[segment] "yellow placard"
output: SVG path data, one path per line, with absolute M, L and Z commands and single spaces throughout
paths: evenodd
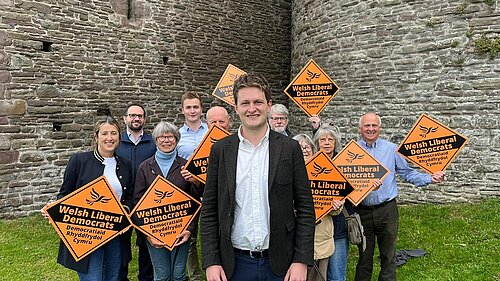
M 231 134 L 215 124 L 213 124 L 205 135 L 203 139 L 198 146 L 185 165 L 184 169 L 189 171 L 196 178 L 203 183 L 205 183 L 210 151 L 213 144 L 217 141 Z
M 50 205 L 46 210 L 49 216 L 49 220 L 75 260 L 78 261 L 85 257 L 113 238 L 127 230 L 130 226 L 130 222 L 123 207 L 116 196 L 112 188 L 103 175 L 95 180 L 78 189 Z
M 284 91 L 310 118 L 313 115 L 318 115 L 338 92 L 339 88 L 336 84 L 316 63 L 313 59 L 310 59 L 304 67 Z
M 372 156 L 355 141 L 351 140 L 337 156 L 333 160 L 333 162 L 348 179 L 355 189 L 350 194 L 346 197 L 356 206 L 371 192 L 375 179 L 382 180 L 391 172 Z
M 444 171 L 468 141 L 468 139 L 448 127 L 423 113 L 418 119 L 399 147 L 397 152 L 429 173 L 434 173 L 440 171 Z
M 247 73 L 242 70 L 231 64 L 229 64 L 226 69 L 218 83 L 212 94 L 214 96 L 220 99 L 234 107 L 235 105 L 233 93 L 233 89 L 234 81 L 240 76 Z
M 354 189 L 350 182 L 347 179 L 339 170 L 324 151 L 320 150 L 306 162 L 306 168 L 311 187 L 315 210 L 316 222 L 318 222 L 326 215 L 333 210 L 333 199 L 341 200 L 350 194 Z
M 156 178 L 132 211 L 130 217 L 133 226 L 148 236 L 159 240 L 166 245 L 167 249 L 172 250 L 178 241 L 177 236 L 183 232 L 189 225 L 195 217 L 201 208 L 201 203 L 161 176 Z

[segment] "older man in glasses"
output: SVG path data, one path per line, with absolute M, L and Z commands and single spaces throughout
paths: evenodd
M 291 132 L 288 128 L 288 117 L 289 113 L 287 108 L 282 104 L 276 104 L 271 107 L 271 108 L 269 116 L 269 123 L 272 130 L 276 132 L 280 133 L 286 136 L 292 137 L 296 134 Z

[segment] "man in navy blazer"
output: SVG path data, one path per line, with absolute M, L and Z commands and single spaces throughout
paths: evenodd
M 264 77 L 254 73 L 240 76 L 235 82 L 233 92 L 236 104 L 235 109 L 242 123 L 237 134 L 226 137 L 213 145 L 210 155 L 206 185 L 204 193 L 201 220 L 202 260 L 203 267 L 206 271 L 207 281 L 230 280 L 306 280 L 307 268 L 313 261 L 313 245 L 315 218 L 313 202 L 302 153 L 297 142 L 285 136 L 270 130 L 267 120 L 271 105 L 271 91 Z

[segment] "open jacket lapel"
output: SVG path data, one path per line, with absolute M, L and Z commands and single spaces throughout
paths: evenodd
M 280 162 L 283 145 L 283 136 L 278 133 L 273 132 L 275 131 L 270 131 L 269 138 L 269 170 L 268 185 L 268 189 L 271 190 L 279 163 Z
M 225 162 L 227 180 L 226 182 L 231 202 L 230 206 L 234 206 L 235 200 L 236 178 L 236 174 L 237 156 L 239 144 L 239 139 L 236 134 L 231 136 L 231 140 L 225 145 L 223 156 L 220 160 Z

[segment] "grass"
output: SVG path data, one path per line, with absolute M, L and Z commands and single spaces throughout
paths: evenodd
M 409 260 L 407 264 L 397 268 L 398 280 L 500 280 L 500 198 L 473 204 L 400 206 L 400 220 L 398 249 L 412 249 L 421 248 L 428 252 L 426 256 Z M 14 220 L 0 220 L 0 281 L 37 280 L 78 280 L 76 274 L 56 263 L 59 238 L 47 221 L 38 215 Z M 347 280 L 353 280 L 355 264 L 357 259 L 357 247 L 350 248 Z M 133 280 L 137 280 L 137 249 L 134 249 L 134 257 L 130 267 L 129 277 Z M 378 269 L 376 264 L 372 280 L 376 280 Z

